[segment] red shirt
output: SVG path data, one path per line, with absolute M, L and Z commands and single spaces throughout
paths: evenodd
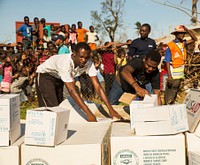
M 104 66 L 104 73 L 107 74 L 115 74 L 115 68 L 114 57 L 114 53 L 113 52 L 109 52 L 107 51 L 103 53 L 102 56 L 102 63 Z

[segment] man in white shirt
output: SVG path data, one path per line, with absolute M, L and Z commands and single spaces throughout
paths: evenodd
M 94 115 L 88 107 L 84 102 L 77 91 L 76 91 L 74 78 L 80 75 L 85 72 L 90 76 L 94 88 L 97 93 L 101 98 L 107 107 L 109 111 L 111 117 L 120 118 L 122 117 L 114 110 L 109 101 L 103 89 L 98 80 L 97 75 L 97 71 L 94 66 L 93 62 L 90 59 L 90 54 L 91 50 L 87 43 L 81 42 L 76 45 L 75 52 L 71 55 L 67 54 L 59 55 L 55 55 L 51 57 L 42 64 L 38 66 L 36 73 L 37 73 L 36 80 L 36 86 L 38 101 L 40 107 L 45 106 L 53 107 L 54 106 L 58 106 L 63 100 L 63 85 L 65 85 L 70 95 L 79 106 L 87 115 L 89 121 L 96 121 L 96 117 Z

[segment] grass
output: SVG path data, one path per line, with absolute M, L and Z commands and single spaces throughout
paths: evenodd
M 32 101 L 34 102 L 22 102 L 20 106 L 20 118 L 22 119 L 26 119 L 26 111 L 29 109 L 33 109 L 38 107 L 38 105 L 37 101 Z
M 26 111 L 29 109 L 33 109 L 38 107 L 38 103 L 36 98 L 36 100 L 32 102 L 22 102 L 20 106 L 20 118 L 22 119 L 26 119 Z M 178 103 L 183 103 L 186 95 L 186 92 L 184 90 L 180 90 L 177 96 L 176 101 Z M 103 104 L 103 102 L 99 99 L 97 98 L 96 100 L 95 98 L 91 100 L 96 103 Z M 162 92 L 161 95 L 162 102 L 164 103 L 164 92 Z M 123 106 L 127 106 L 127 104 L 123 103 L 119 103 L 119 105 Z

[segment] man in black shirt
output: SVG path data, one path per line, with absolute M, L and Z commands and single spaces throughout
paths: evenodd
M 159 71 L 157 67 L 160 63 L 161 57 L 158 51 L 152 50 L 142 59 L 141 58 L 137 58 L 128 62 L 125 66 L 121 67 L 119 71 L 119 77 L 114 81 L 113 85 L 109 94 L 109 100 L 112 105 L 117 104 L 119 99 L 124 92 L 126 92 L 136 94 L 140 96 L 140 97 L 144 97 L 146 95 L 150 95 L 148 91 L 145 89 L 145 85 L 149 83 L 151 83 L 153 90 L 154 93 L 157 94 L 158 98 L 158 105 L 161 105 L 160 92 L 160 76 Z

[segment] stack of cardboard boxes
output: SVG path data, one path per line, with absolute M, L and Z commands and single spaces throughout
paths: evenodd
M 39 108 L 32 110 L 27 111 L 26 123 L 25 138 L 24 143 L 21 147 L 21 164 L 24 165 L 42 164 L 47 165 L 64 165 L 68 164 L 73 165 L 89 164 L 102 165 L 110 165 L 109 148 L 109 143 L 111 123 L 76 123 L 69 122 L 69 115 L 70 111 L 60 107 L 47 107 L 45 108 Z
M 20 99 L 19 95 L 15 94 L 5 95 L 7 94 L 1 94 L 0 97 L 0 164 L 3 165 L 19 165 L 20 159 L 20 146 L 23 142 L 23 139 L 17 140 L 19 139 L 21 135 L 20 116 Z
M 185 99 L 185 103 L 187 108 L 188 116 L 189 130 L 186 134 L 186 140 L 187 144 L 186 149 L 187 147 L 188 163 L 190 165 L 200 165 L 200 90 L 198 90 L 192 89 L 194 90 L 190 90 Z
M 186 164 L 185 141 L 185 136 L 180 132 L 184 132 L 188 130 L 188 125 L 186 115 L 186 109 L 185 105 L 158 106 L 157 105 L 157 99 L 156 95 L 152 95 L 152 97 L 145 96 L 144 101 L 132 101 L 130 105 L 131 129 L 130 128 L 129 123 L 113 123 L 111 137 L 111 164 L 114 165 L 132 164 L 145 165 L 171 165 L 175 164 L 184 165 Z
M 65 106 L 38 108 L 27 111 L 26 121 L 25 136 L 19 138 L 21 134 L 19 118 L 19 96 L 15 95 L 2 95 L 0 98 L 0 107 L 2 107 L 0 111 L 0 164 L 13 165 L 64 165 L 68 164 L 73 165 L 147 165 L 172 165 L 176 164 L 181 165 L 200 165 L 200 127 L 199 123 L 200 119 L 200 91 L 191 89 L 185 99 L 185 104 L 157 106 L 157 99 L 155 95 L 151 97 L 146 96 L 143 101 L 132 101 L 130 105 L 130 122 L 110 122 L 113 120 L 101 120 L 104 122 L 90 123 L 83 120 L 79 121 L 76 113 L 76 120 L 70 119 L 73 106 Z M 3 108 L 7 106 L 6 110 Z
M 188 163 L 190 165 L 200 165 L 199 157 L 200 149 L 199 127 L 198 124 L 200 120 L 200 91 L 191 89 L 187 95 L 185 99 L 185 104 L 156 106 L 156 104 L 153 100 L 153 97 L 148 101 L 144 99 L 143 101 L 134 101 L 130 104 L 131 130 L 128 123 L 113 123 L 112 127 L 111 138 L 111 165 L 133 164 L 154 165 L 168 165 L 177 164 L 184 165 Z
M 47 147 L 28 145 L 23 144 L 21 148 L 22 148 L 22 165 L 44 164 L 45 165 L 102 165 L 109 165 L 110 158 L 109 154 L 110 152 L 109 148 L 110 128 L 110 123 L 75 123 L 69 124 L 68 135 L 67 140 L 60 144 L 53 147 Z

